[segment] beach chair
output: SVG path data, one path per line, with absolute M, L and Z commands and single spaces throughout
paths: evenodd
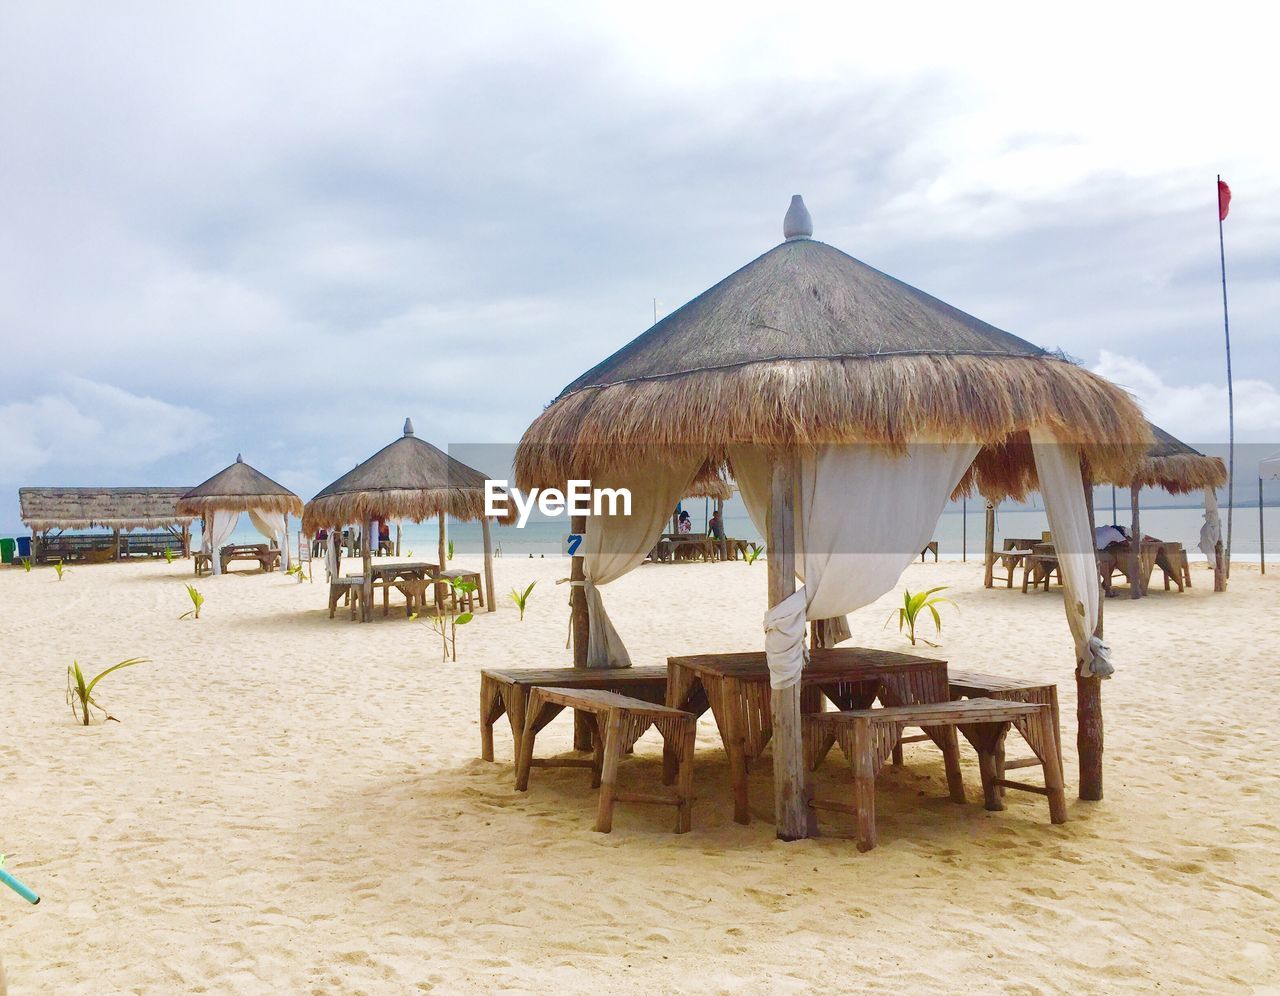
M 530 693 L 517 770 L 516 790 L 527 791 L 531 767 L 589 767 L 592 772 L 592 787 L 599 787 L 595 831 L 611 833 L 614 806 L 617 801 L 669 805 L 677 807 L 675 833 L 690 831 L 693 794 L 692 769 L 697 718 L 691 713 L 604 690 L 534 687 Z M 617 791 L 618 766 L 622 755 L 651 727 L 655 727 L 678 760 L 677 790 L 674 796 Z M 591 760 L 571 758 L 534 759 L 533 755 L 537 733 L 564 708 L 571 708 L 593 725 L 594 756 Z
M 1000 787 L 1027 787 L 1005 779 L 997 773 L 996 756 L 1009 729 L 1032 730 L 1037 743 L 1053 743 L 1047 705 L 977 698 L 955 701 L 802 715 L 806 759 L 815 770 L 836 743 L 851 763 L 853 774 L 853 803 L 813 799 L 808 804 L 815 810 L 844 812 L 855 816 L 858 850 L 865 851 L 876 847 L 875 778 L 900 740 L 904 726 L 919 726 L 943 746 L 949 792 L 953 802 L 964 803 L 965 795 L 958 761 L 957 728 L 968 727 L 978 753 L 986 809 L 993 811 L 1004 810 Z M 1052 824 L 1066 822 L 1066 802 L 1060 763 L 1056 751 L 1048 750 L 1043 758 L 1046 786 L 1029 788 L 1047 796 Z

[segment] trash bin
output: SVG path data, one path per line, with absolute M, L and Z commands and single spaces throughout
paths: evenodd
M 13 563 L 16 546 L 14 538 L 4 537 L 0 539 L 0 563 L 7 564 Z
M 31 558 L 31 537 L 27 536 L 21 536 L 16 538 L 17 550 L 17 557 L 21 559 Z

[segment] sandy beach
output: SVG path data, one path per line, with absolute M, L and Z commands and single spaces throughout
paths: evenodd
M 734 824 L 723 753 L 709 715 L 699 725 L 693 833 L 672 835 L 669 809 L 621 805 L 611 836 L 591 831 L 594 796 L 581 770 L 536 770 L 528 794 L 513 791 L 510 733 L 500 724 L 496 764 L 478 760 L 477 699 L 481 667 L 566 665 L 566 560 L 498 559 L 498 591 L 539 580 L 523 624 L 508 601 L 460 632 L 458 663 L 443 663 L 430 628 L 395 616 L 363 625 L 326 617 L 324 584 L 249 573 L 199 581 L 207 599 L 200 621 L 182 620 L 190 562 L 72 567 L 60 583 L 50 569 L 0 571 L 6 703 L 0 749 L 0 851 L 44 900 L 34 909 L 7 893 L 0 908 L 10 993 L 64 992 L 727 991 L 1106 991 L 1127 990 L 1266 991 L 1280 974 L 1276 800 L 1280 623 L 1274 613 L 1280 578 L 1239 565 L 1229 594 L 1216 596 L 1200 565 L 1191 592 L 1106 602 L 1106 627 L 1120 670 L 1106 688 L 1106 800 L 1075 800 L 1074 687 L 1060 595 L 982 590 L 978 564 L 913 565 L 901 580 L 909 588 L 948 583 L 956 601 L 936 651 L 957 666 L 1058 679 L 1062 699 L 1071 822 L 1054 828 L 1041 798 L 1011 792 L 1005 813 L 983 811 L 975 755 L 964 750 L 969 806 L 948 803 L 939 754 L 921 744 L 879 782 L 880 848 L 859 855 L 836 817 L 823 838 L 786 845 L 773 839 L 768 759 L 752 770 L 753 824 Z M 661 663 L 669 653 L 759 648 L 766 579 L 763 564 L 646 566 L 607 588 L 609 606 L 638 664 Z M 91 673 L 131 655 L 153 660 L 105 679 L 99 698 L 121 722 L 80 728 L 62 699 L 66 665 L 75 658 Z M 884 620 L 902 587 L 853 617 L 854 644 L 910 650 Z M 624 784 L 656 783 L 661 743 L 651 731 L 621 770 Z M 557 719 L 538 742 L 546 752 L 569 749 L 571 723 Z M 849 776 L 835 753 L 817 776 L 833 786 Z

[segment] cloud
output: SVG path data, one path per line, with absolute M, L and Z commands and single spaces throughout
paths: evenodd
M 1183 384 L 1169 383 L 1159 372 L 1137 359 L 1103 349 L 1092 371 L 1126 388 L 1138 399 L 1150 420 L 1175 436 L 1193 445 L 1226 442 L 1228 433 L 1228 401 L 1224 368 L 1222 380 Z M 1280 391 L 1268 381 L 1236 376 L 1234 388 L 1236 439 L 1241 442 L 1270 442 L 1280 437 Z
M 92 483 L 106 484 L 117 479 L 120 471 L 137 472 L 193 447 L 210 428 L 210 419 L 200 412 L 82 378 L 64 378 L 55 390 L 27 399 L 0 405 L 0 436 L 5 442 L 4 480 L 32 484 L 34 477 L 56 470 L 58 479 L 48 483 L 72 483 L 71 478 L 93 478 Z

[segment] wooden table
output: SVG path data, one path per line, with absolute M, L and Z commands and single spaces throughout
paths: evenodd
M 700 715 L 710 707 L 728 756 L 737 823 L 750 822 L 747 785 L 748 762 L 760 756 L 771 735 L 771 697 L 768 669 L 764 652 L 669 657 L 665 704 Z M 841 710 L 869 708 L 878 698 L 885 706 L 949 701 L 950 695 L 945 661 L 865 648 L 812 649 L 810 660 L 801 673 L 802 712 L 820 712 L 824 695 Z M 669 780 L 676 776 L 676 757 L 664 754 L 664 776 Z
M 222 547 L 219 552 L 222 573 L 226 573 L 231 562 L 238 560 L 256 560 L 264 572 L 275 570 L 280 564 L 281 550 L 269 548 L 267 544 L 230 545 Z
M 519 758 L 522 738 L 526 722 L 526 710 L 531 689 L 537 687 L 551 687 L 610 691 L 657 704 L 664 703 L 668 669 L 661 667 L 632 667 L 595 669 L 579 668 L 524 669 L 486 669 L 481 672 L 480 697 L 481 755 L 485 761 L 493 761 L 493 725 L 504 713 L 508 716 L 515 745 L 515 756 Z
M 389 615 L 389 590 L 393 587 L 401 591 L 406 597 L 406 616 L 413 616 L 416 601 L 420 603 L 424 600 L 426 583 L 438 570 L 438 565 L 426 562 L 402 562 L 387 564 L 375 565 L 371 567 L 371 575 L 376 587 L 381 587 L 383 592 L 383 616 Z

